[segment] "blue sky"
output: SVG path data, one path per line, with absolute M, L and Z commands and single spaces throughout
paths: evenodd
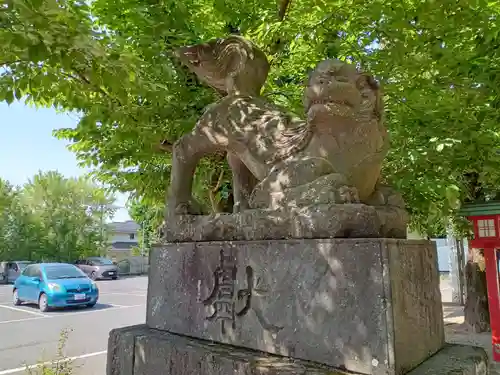
M 67 177 L 85 174 L 89 170 L 78 167 L 75 155 L 67 149 L 69 142 L 56 139 L 52 134 L 52 130 L 61 128 L 76 127 L 77 119 L 74 115 L 58 113 L 53 109 L 39 109 L 16 102 L 9 106 L 5 103 L 0 103 L 0 177 L 8 180 L 15 185 L 22 185 L 31 177 L 39 171 L 57 170 Z M 120 208 L 112 220 L 121 221 L 130 219 L 125 208 Z M 118 193 L 116 204 L 123 207 L 126 202 L 126 196 Z

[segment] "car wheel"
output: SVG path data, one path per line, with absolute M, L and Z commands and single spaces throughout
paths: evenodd
M 92 280 L 96 280 L 97 279 L 97 275 L 95 271 L 91 271 L 93 272 L 91 273 L 90 277 Z
M 19 298 L 17 289 L 13 291 L 13 303 L 16 307 L 17 306 L 21 305 L 22 301 Z
M 42 293 L 39 298 L 38 304 L 41 312 L 47 312 L 49 309 L 48 302 L 46 294 Z
M 88 309 L 89 308 L 93 308 L 96 304 L 98 302 L 95 302 L 87 304 Z
M 112 280 L 117 280 L 118 277 L 114 276 L 116 277 L 112 277 Z

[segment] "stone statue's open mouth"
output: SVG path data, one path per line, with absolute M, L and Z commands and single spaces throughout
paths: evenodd
M 355 106 L 352 102 L 345 100 L 314 100 L 309 103 L 307 110 L 308 113 L 314 106 L 316 111 L 319 110 L 322 112 L 327 112 L 333 114 L 340 115 L 343 113 L 347 114 L 351 114 L 355 108 Z M 318 108 L 318 106 L 324 107 L 322 109 Z
M 330 100 L 314 100 L 309 103 L 309 107 L 308 109 L 312 107 L 314 105 L 319 105 L 334 106 L 336 105 L 347 106 L 351 108 L 354 108 L 354 106 L 350 101 L 346 100 L 334 100 L 328 99 Z

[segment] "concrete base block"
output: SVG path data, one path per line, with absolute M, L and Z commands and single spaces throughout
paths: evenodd
M 111 330 L 108 341 L 107 362 L 107 375 L 132 375 L 134 366 L 134 354 L 136 337 L 143 335 L 147 335 L 150 331 L 142 325 L 134 326 Z
M 144 325 L 113 330 L 110 335 L 107 375 L 347 375 L 345 371 L 318 364 L 264 353 L 256 351 L 169 333 L 148 328 Z M 407 375 L 487 375 L 488 361 L 484 349 L 468 346 L 448 345 Z M 361 375 L 361 373 L 350 372 L 349 375 Z
M 381 239 L 292 239 L 286 240 L 179 243 L 166 244 L 153 250 L 149 257 L 151 261 L 146 324 L 151 328 L 187 336 L 314 362 L 357 373 L 380 375 L 398 375 L 411 370 L 442 348 L 444 344 L 444 330 L 435 245 L 428 241 Z
M 108 350 L 108 364 L 107 375 L 291 375 L 351 375 L 342 371 L 326 367 L 321 365 L 268 354 L 223 344 L 219 344 L 160 331 L 149 329 L 144 325 L 113 330 L 110 335 L 110 346 Z M 133 338 L 131 348 L 130 344 L 131 333 Z
M 447 344 L 443 349 L 423 363 L 415 369 L 406 375 L 489 375 L 489 360 L 486 352 L 483 348 L 464 345 Z

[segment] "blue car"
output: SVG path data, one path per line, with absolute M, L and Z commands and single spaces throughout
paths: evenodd
M 26 267 L 21 274 L 15 281 L 13 291 L 13 301 L 14 305 L 19 305 L 24 302 L 37 303 L 41 312 L 45 312 L 54 307 L 83 306 L 93 307 L 97 303 L 99 295 L 99 291 L 96 283 L 89 278 L 78 268 L 72 264 L 58 263 L 42 263 L 40 264 L 32 264 Z

